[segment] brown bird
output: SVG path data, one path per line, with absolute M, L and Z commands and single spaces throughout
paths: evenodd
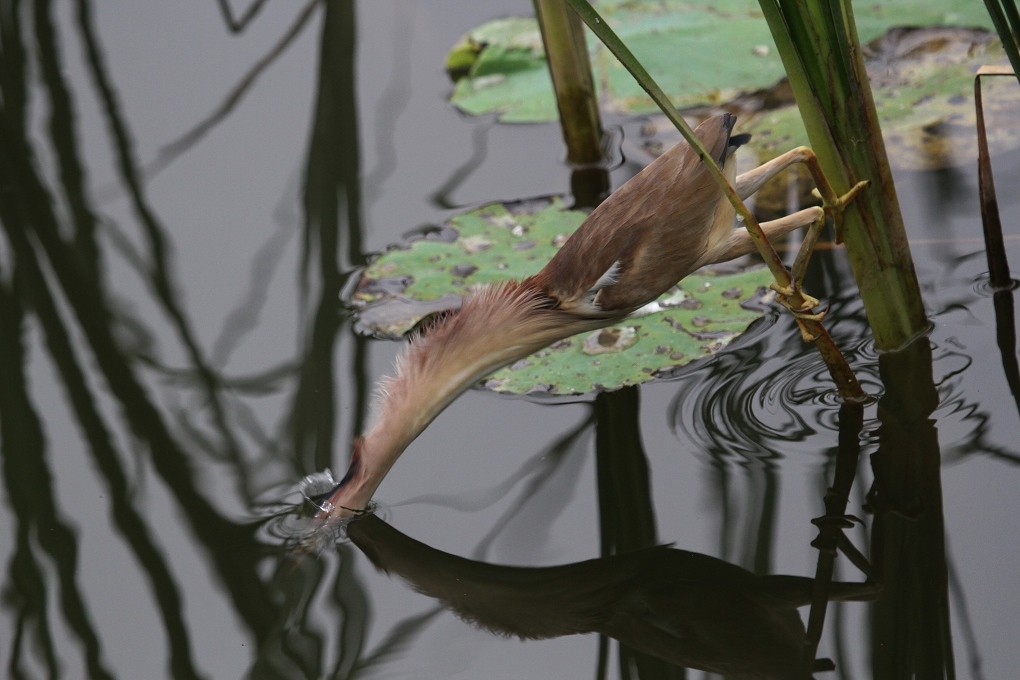
M 597 207 L 540 272 L 521 281 L 511 280 L 477 289 L 457 311 L 444 316 L 414 336 L 398 360 L 395 375 L 382 380 L 371 426 L 356 442 L 347 474 L 322 503 L 316 517 L 329 522 L 350 517 L 365 508 L 382 479 L 402 452 L 454 398 L 491 373 L 566 337 L 614 324 L 655 299 L 687 275 L 706 265 L 726 261 L 755 250 L 749 233 L 736 223 L 734 210 L 694 150 L 683 141 L 650 164 Z M 742 198 L 746 198 L 774 175 L 812 152 L 801 147 L 737 178 L 733 153 L 750 135 L 731 135 L 736 117 L 724 114 L 706 120 L 694 131 Z M 761 226 L 770 238 L 825 219 L 822 208 L 814 207 Z

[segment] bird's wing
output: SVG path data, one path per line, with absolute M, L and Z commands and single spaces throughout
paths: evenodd
M 597 207 L 535 279 L 537 285 L 558 301 L 561 308 L 584 315 L 621 316 L 651 301 L 696 268 L 718 231 L 728 238 L 732 227 L 732 208 L 728 216 L 719 214 L 723 196 L 696 153 L 685 141 L 666 152 Z M 735 117 L 726 114 L 706 120 L 695 131 L 714 158 L 727 159 L 732 155 L 731 132 Z

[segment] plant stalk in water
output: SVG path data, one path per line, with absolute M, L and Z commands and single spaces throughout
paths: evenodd
M 991 19 L 1012 67 L 1014 75 L 1020 80 L 1020 11 L 1017 6 L 1016 0 L 984 0 Z
M 556 96 L 563 136 L 568 150 L 568 161 L 575 165 L 593 165 L 603 161 L 602 141 L 603 133 L 583 25 L 576 13 L 569 8 L 563 0 L 534 0 L 534 7 L 542 35 L 547 60 Z
M 981 83 L 981 78 L 991 76 L 1013 76 L 1014 72 L 1005 67 L 982 66 L 976 75 L 974 84 L 977 138 L 978 144 L 978 172 L 979 194 L 986 253 L 989 270 L 989 281 L 992 287 L 999 291 L 1012 289 L 1013 285 L 1007 257 L 995 188 L 986 131 Z
M 847 191 L 865 177 L 875 185 L 846 211 L 843 232 L 837 231 L 837 240 L 843 238 L 878 349 L 892 350 L 903 346 L 928 326 L 872 94 L 864 65 L 850 2 L 846 0 L 810 4 L 799 0 L 759 0 L 777 46 L 815 153 L 838 194 Z

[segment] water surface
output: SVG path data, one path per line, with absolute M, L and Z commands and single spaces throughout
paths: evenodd
M 299 560 L 285 550 L 273 516 L 300 501 L 298 481 L 314 471 L 345 468 L 351 440 L 364 426 L 375 380 L 389 370 L 399 345 L 358 336 L 339 298 L 365 260 L 406 234 L 480 203 L 570 191 L 557 125 L 506 126 L 464 118 L 446 104 L 445 51 L 467 30 L 507 9 L 477 2 L 265 3 L 244 27 L 232 32 L 214 2 L 184 8 L 146 1 L 115 8 L 80 0 L 72 4 L 15 4 L 4 14 L 4 237 L 0 242 L 2 366 L 0 416 L 3 461 L 1 663 L 12 677 L 342 677 L 429 678 L 628 677 L 619 662 L 644 677 L 681 677 L 680 671 L 590 634 L 523 642 L 467 624 L 433 600 L 382 574 L 350 543 Z M 811 545 L 839 452 L 839 407 L 815 350 L 802 345 L 793 322 L 775 312 L 726 352 L 669 380 L 600 397 L 545 404 L 475 391 L 457 401 L 411 447 L 379 490 L 383 518 L 406 535 L 449 554 L 501 565 L 550 566 L 662 543 L 726 560 L 758 574 L 814 575 L 818 553 Z M 969 166 L 940 172 L 899 174 L 896 179 L 932 325 L 929 353 L 882 359 L 874 351 L 844 252 L 824 250 L 815 259 L 807 289 L 831 301 L 831 329 L 871 393 L 887 397 L 865 409 L 858 472 L 846 511 L 865 520 L 846 535 L 884 569 L 885 592 L 879 602 L 832 604 L 819 650 L 838 670 L 818 677 L 1009 677 L 1018 660 L 1013 621 L 1020 602 L 1014 570 L 1020 547 L 1013 534 L 1020 412 L 1004 373 L 980 233 L 975 170 Z M 1020 154 L 995 158 L 1009 255 L 1018 261 Z M 862 582 L 862 574 L 840 556 L 837 578 Z M 637 169 L 625 163 L 611 177 L 617 186 Z

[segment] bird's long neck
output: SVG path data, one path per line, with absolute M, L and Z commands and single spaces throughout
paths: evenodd
M 348 473 L 327 501 L 332 510 L 330 516 L 342 516 L 367 505 L 379 483 L 402 452 L 451 401 L 487 375 L 556 341 L 587 329 L 604 325 L 606 321 L 585 319 L 552 308 L 548 297 L 530 279 L 523 282 L 509 281 L 483 289 L 468 299 L 460 310 L 442 320 L 411 341 L 399 358 L 395 375 L 382 381 L 371 426 L 356 445 Z

